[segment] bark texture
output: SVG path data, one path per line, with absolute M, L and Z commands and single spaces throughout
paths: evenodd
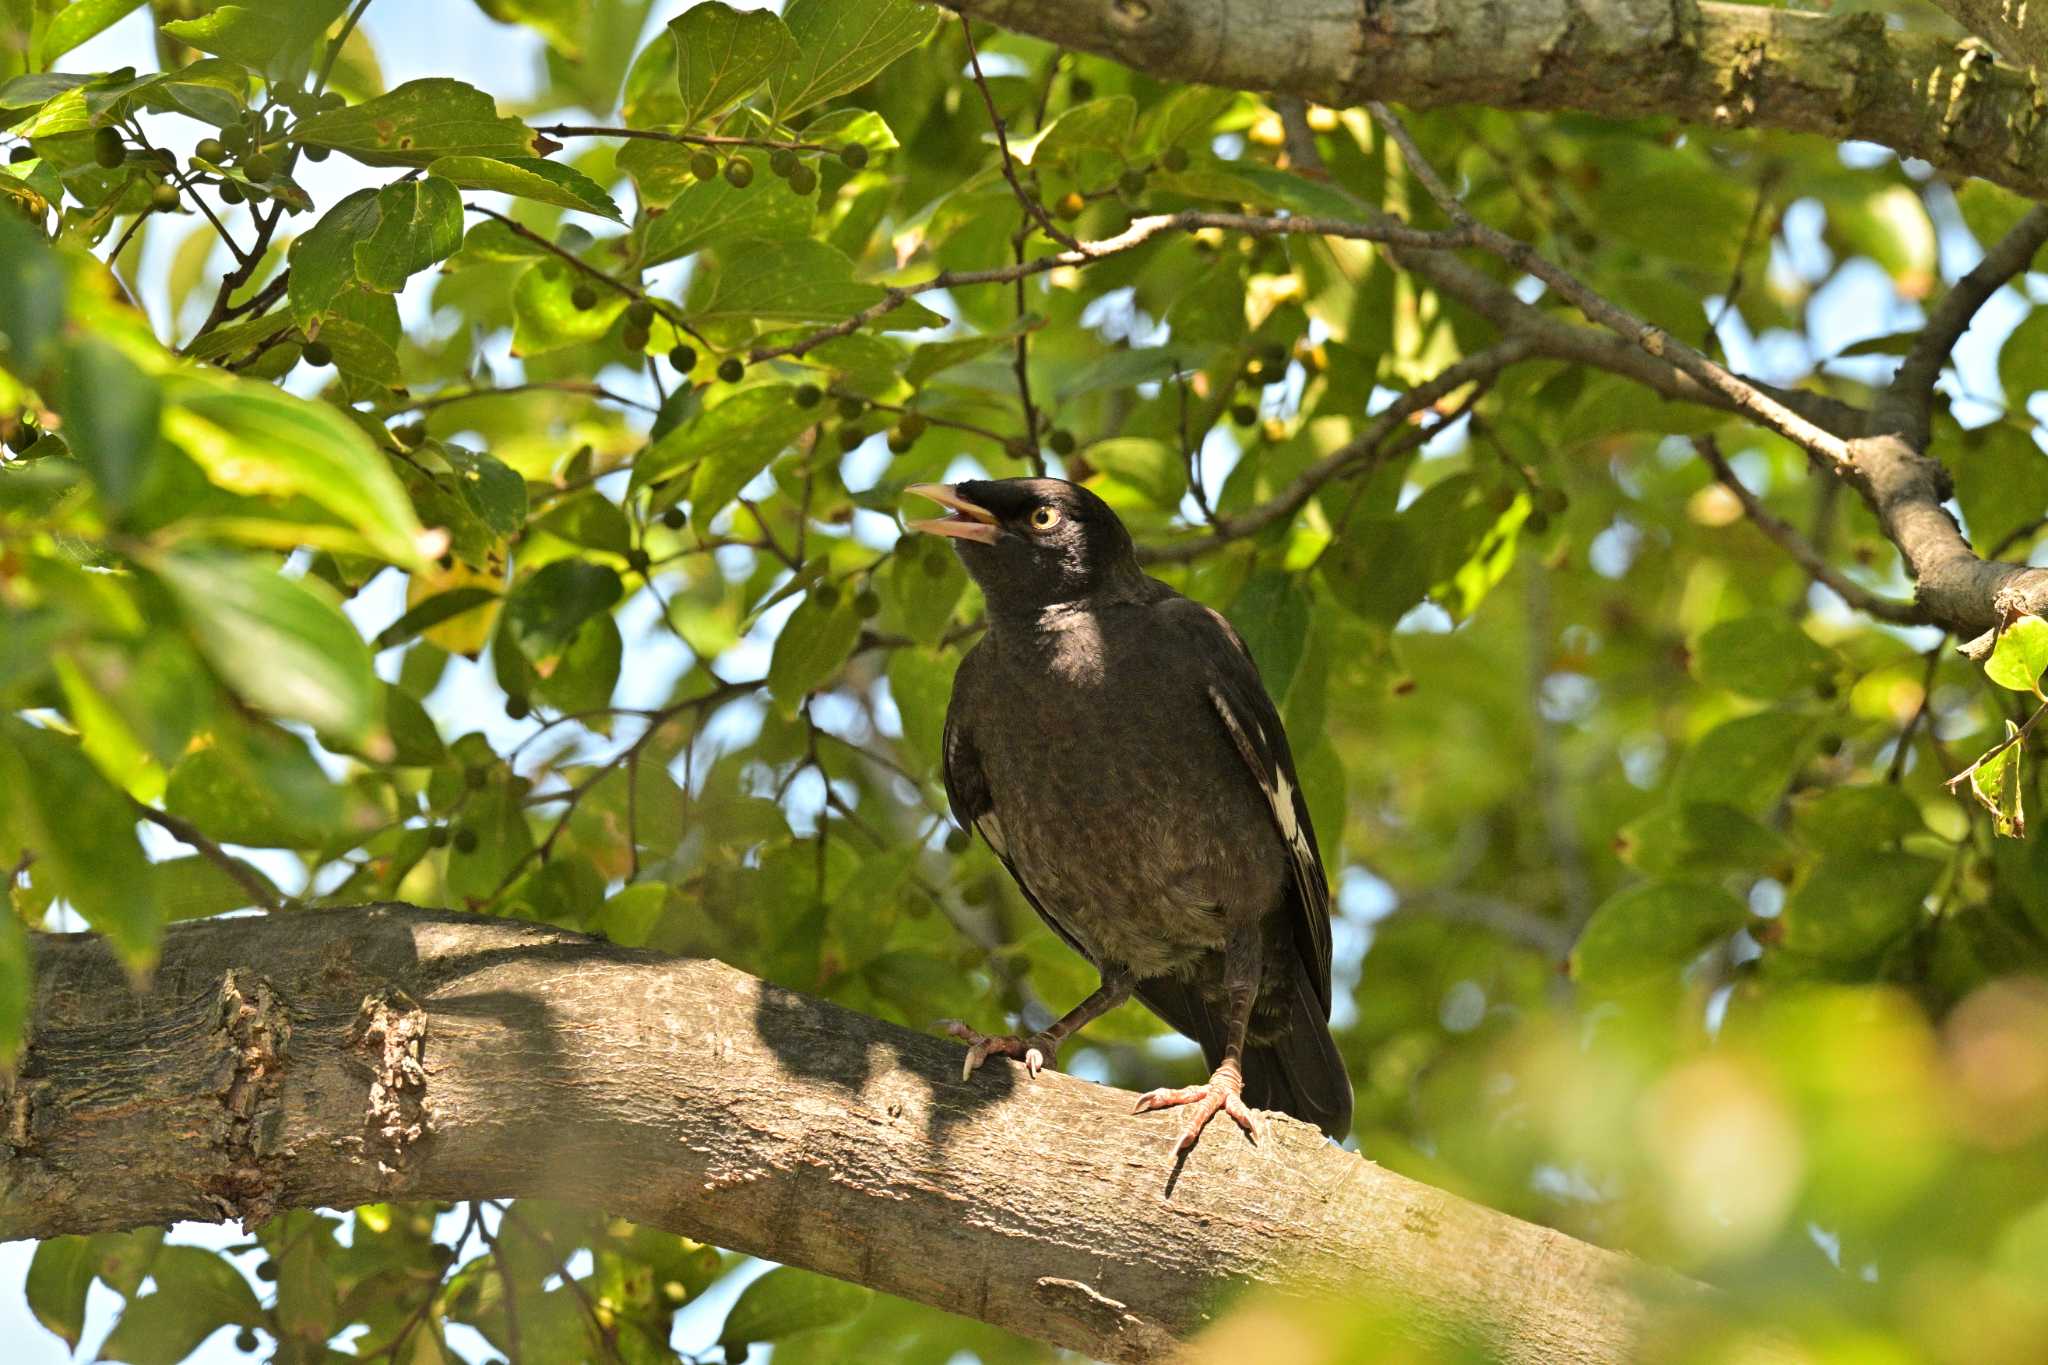
M 1157 76 L 1292 96 L 1343 108 L 1378 99 L 1423 108 L 1460 103 L 1543 110 L 1573 109 L 1613 117 L 1663 115 L 1724 127 L 1753 126 L 1880 143 L 1958 175 L 1977 175 L 2035 198 L 2048 195 L 2048 71 L 1999 64 L 1980 43 L 1953 44 L 1935 36 L 1888 31 L 1882 14 L 1821 15 L 1702 0 L 956 0 L 955 8 L 1004 27 L 1118 60 Z
M 1971 32 L 1988 41 L 2014 66 L 2048 67 L 2048 8 L 2033 0 L 1934 0 L 1937 5 Z
M 0 1238 L 39 1237 L 183 1219 L 263 1218 L 277 1209 L 401 1198 L 554 1197 L 879 1288 L 1110 1360 L 1159 1359 L 1246 1284 L 1311 1295 L 1375 1293 L 1404 1306 L 1422 1337 L 1467 1343 L 1517 1363 L 1644 1360 L 1660 1307 L 1699 1303 L 1698 1285 L 1412 1182 L 1326 1143 L 1311 1126 L 1275 1116 L 1267 1146 L 1212 1132 L 1168 1185 L 1173 1117 L 1132 1116 L 1131 1095 L 1049 1072 L 1034 1083 L 1011 1065 L 959 1080 L 960 1048 L 763 982 L 714 961 L 668 959 L 533 925 L 386 904 L 174 925 L 153 983 L 138 992 L 92 936 L 52 936 L 38 942 L 31 1047 L 1 1107 Z

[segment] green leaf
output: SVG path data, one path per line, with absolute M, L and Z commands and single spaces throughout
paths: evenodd
M 65 272 L 59 258 L 42 234 L 13 214 L 0 214 L 0 321 L 0 355 L 8 358 L 17 373 L 33 373 L 44 364 L 64 319 L 66 304 Z
M 1981 759 L 1969 769 L 1972 795 L 1994 818 L 1994 828 L 1998 835 L 2019 838 L 2025 835 L 2024 796 L 2022 769 L 2024 745 L 2018 725 L 2007 719 L 2004 746 L 1987 758 Z
M 926 39 L 936 26 L 939 18 L 932 7 L 912 0 L 793 0 L 784 11 L 784 20 L 798 47 L 798 55 L 781 69 L 770 86 L 778 120 L 784 120 L 803 109 L 858 88 Z
M 397 293 L 414 274 L 453 254 L 462 245 L 463 219 L 460 194 L 452 182 L 429 173 L 425 178 L 388 184 L 377 192 L 378 221 L 375 230 L 366 238 L 353 242 L 354 275 L 368 288 L 385 293 Z
M 675 46 L 677 83 L 683 107 L 678 123 L 686 127 L 698 125 L 739 101 L 798 55 L 798 43 L 780 17 L 766 10 L 738 11 L 716 0 L 694 5 L 667 25 Z
M 88 468 L 107 508 L 118 515 L 130 507 L 148 478 L 158 446 L 162 403 L 160 386 L 113 345 L 89 335 L 69 341 L 59 381 L 59 405 L 65 417 L 64 435 L 74 455 Z
M 1621 989 L 1668 980 L 1706 949 L 1748 922 L 1749 912 L 1738 899 L 1711 883 L 1681 880 L 1656 880 L 1622 890 L 1601 904 L 1588 921 L 1570 958 L 1573 976 L 1592 990 Z
M 723 176 L 696 182 L 675 195 L 645 229 L 641 264 L 649 267 L 696 252 L 744 240 L 801 238 L 809 230 L 815 212 L 812 198 L 797 195 L 782 178 L 769 174 L 757 158 L 742 158 L 754 161 L 754 183 L 743 190 L 730 185 Z
M 499 595 L 493 590 L 478 586 L 462 586 L 438 593 L 419 602 L 377 635 L 373 643 L 373 649 L 379 652 L 407 642 L 441 623 L 497 600 Z
M 367 736 L 378 715 L 376 683 L 367 646 L 324 589 L 311 582 L 279 576 L 275 564 L 260 558 L 196 550 L 161 555 L 149 564 L 171 590 L 208 661 L 247 703 L 274 716 L 301 721 L 359 744 Z
M 1169 511 L 1177 509 L 1187 492 L 1187 464 L 1179 449 L 1163 440 L 1140 437 L 1119 437 L 1091 444 L 1085 452 L 1090 464 L 1143 496 L 1154 505 Z
M 75 0 L 55 15 L 42 37 L 38 64 L 48 63 L 86 42 L 141 6 L 144 0 Z M 74 1336 L 69 1342 L 75 1349 L 76 1341 Z
M 280 75 L 305 69 L 311 46 L 341 13 L 347 0 L 252 0 L 246 4 L 225 4 L 197 19 L 174 20 L 161 25 L 162 31 L 194 48 L 236 61 L 257 72 Z
M 771 460 L 819 418 L 814 411 L 802 408 L 793 399 L 794 385 L 770 384 L 744 389 L 712 407 L 701 410 L 656 442 L 636 462 L 631 482 L 636 490 L 696 463 L 698 469 L 691 486 L 692 520 L 701 532 Z
M 234 492 L 258 496 L 304 496 L 341 519 L 391 562 L 411 567 L 420 564 L 419 542 L 423 533 L 403 487 L 364 432 L 330 405 L 303 400 L 269 385 L 214 373 L 187 372 L 166 385 L 165 433 L 200 465 L 215 484 Z
M 860 619 L 844 599 L 831 607 L 820 606 L 814 595 L 807 595 L 792 613 L 776 639 L 767 678 L 770 691 L 782 713 L 793 716 L 805 698 L 838 672 L 851 654 L 860 632 Z
M 514 590 L 506 602 L 505 624 L 528 659 L 537 661 L 550 658 L 566 649 L 588 619 L 611 608 L 623 595 L 623 584 L 614 569 L 579 558 L 550 562 Z
M 157 1289 L 129 1303 L 101 1348 L 99 1359 L 138 1365 L 178 1365 L 220 1327 L 268 1325 L 265 1315 L 248 1283 L 229 1261 L 202 1248 L 172 1245 L 161 1248 L 150 1268 Z
M 2029 615 L 2021 617 L 2006 626 L 1999 636 L 1992 652 L 1983 665 L 1986 676 L 1996 684 L 2012 690 L 2040 695 L 2039 680 L 2048 666 L 2048 620 Z
M 594 489 L 562 500 L 534 523 L 532 528 L 582 547 L 623 556 L 632 549 L 632 528 L 620 506 Z
M 1867 783 L 1862 785 L 1833 787 L 1797 798 L 1793 807 L 1794 830 L 1803 843 L 1823 853 L 1857 853 L 1887 846 L 1926 829 L 1918 804 L 1896 786 L 1886 783 Z
M 196 854 L 157 861 L 150 866 L 165 921 L 172 923 L 207 917 L 260 904 L 242 883 L 209 857 Z M 245 874 L 270 890 L 272 900 L 277 899 L 276 889 L 263 873 L 244 860 L 235 860 Z
M 1783 910 L 1785 949 L 1837 962 L 1866 959 L 1911 930 L 1924 917 L 1923 901 L 1942 871 L 1936 862 L 1901 852 L 1875 852 L 1826 857 L 1790 895 Z
M 610 897 L 600 909 L 595 928 L 612 941 L 628 947 L 640 947 L 646 945 L 668 904 L 671 893 L 669 887 L 659 882 L 644 882 L 625 887 Z
M 535 134 L 520 120 L 499 116 L 492 96 L 454 79 L 436 77 L 410 81 L 383 95 L 358 104 L 316 114 L 297 123 L 293 135 L 301 144 L 328 147 L 371 166 L 427 167 L 442 156 L 473 156 L 508 159 L 537 156 L 542 149 Z
M 1719 623 L 1704 632 L 1692 647 L 1691 664 L 1695 676 L 1704 684 L 1760 697 L 1781 698 L 1810 695 L 1831 681 L 1840 665 L 1836 656 L 1813 641 L 1796 623 L 1781 612 L 1756 614 Z
M 623 655 L 623 641 L 617 622 L 608 614 L 596 614 L 584 621 L 555 661 L 552 668 L 540 676 L 534 691 L 558 711 L 571 714 L 593 712 L 609 705 L 618 682 Z
M 800 1332 L 846 1323 L 866 1309 L 873 1296 L 869 1289 L 792 1267 L 777 1267 L 749 1283 L 729 1310 L 719 1336 L 728 1359 L 735 1358 L 732 1347 L 753 1342 L 775 1341 Z
M 932 649 L 915 647 L 891 651 L 887 672 L 890 689 L 901 723 L 905 742 L 936 772 L 943 760 L 942 736 L 956 662 Z
M 342 796 L 298 737 L 270 728 L 248 728 L 188 754 L 171 770 L 163 805 L 221 842 L 258 847 L 314 848 L 333 835 L 345 811 Z
M 497 192 L 563 208 L 584 211 L 623 222 L 618 206 L 602 186 L 574 168 L 538 157 L 516 157 L 444 156 L 430 163 L 429 176 L 439 177 L 462 188 Z
M 1784 839 L 1747 814 L 1732 807 L 1714 802 L 1679 801 L 1652 811 L 1623 827 L 1615 842 L 1617 853 L 1630 865 L 1647 874 L 1662 876 L 1766 871 L 1788 862 L 1791 850 Z
M 37 1245 L 26 1279 L 27 1305 L 40 1323 L 76 1351 L 82 1331 L 88 1290 L 97 1271 L 98 1259 L 88 1238 L 81 1236 L 63 1236 L 46 1239 Z M 22 931 L 14 916 L 3 917 L 10 928 L 2 931 L 25 949 Z
M 966 590 L 968 578 L 956 555 L 936 537 L 906 537 L 878 572 L 879 591 L 894 620 L 907 635 L 921 643 L 936 645 L 951 625 L 959 603 Z
M 520 276 L 514 286 L 514 354 L 525 357 L 595 341 L 608 334 L 629 300 L 610 288 L 599 288 L 595 305 L 585 310 L 575 307 L 575 291 L 591 283 L 588 277 L 552 257 L 535 263 Z
M 1338 602 L 1363 619 L 1388 631 L 1405 613 L 1423 601 L 1433 580 L 1429 555 L 1404 519 L 1354 517 L 1347 523 L 1344 535 L 1332 543 L 1318 559 L 1315 569 Z
M 885 290 L 853 279 L 853 262 L 827 244 L 811 238 L 737 241 L 719 249 L 717 267 L 694 278 L 685 310 L 699 323 L 738 320 L 762 323 L 839 321 L 882 300 Z M 870 324 L 888 330 L 917 329 L 942 325 L 944 318 L 912 300 L 907 300 Z
M 132 968 L 154 961 L 161 925 L 148 866 L 136 834 L 136 814 L 130 799 L 99 772 L 72 741 L 0 713 L 0 795 L 16 840 L 35 855 L 34 876 L 46 882 L 108 940 Z
M 1695 742 L 1681 761 L 1674 786 L 1689 801 L 1722 803 L 1752 813 L 1760 812 L 1782 796 L 1806 754 L 1817 722 L 1811 717 L 1789 710 L 1770 710 L 1722 723 Z

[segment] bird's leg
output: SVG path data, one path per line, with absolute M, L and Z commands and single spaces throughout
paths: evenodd
M 1022 1061 L 1030 1077 L 1035 1078 L 1045 1066 L 1056 1065 L 1057 1049 L 1066 1039 L 1097 1018 L 1126 1001 L 1132 993 L 1134 981 L 1128 973 L 1117 969 L 1105 975 L 1099 988 L 1046 1029 L 1027 1038 L 1010 1035 L 992 1036 L 982 1035 L 960 1020 L 940 1020 L 937 1027 L 970 1044 L 961 1077 L 966 1080 L 990 1055 L 1003 1054 Z
M 1206 1085 L 1156 1089 L 1139 1098 L 1134 1113 L 1185 1105 L 1192 1106 L 1175 1147 L 1176 1154 L 1191 1150 L 1212 1118 L 1219 1112 L 1227 1113 L 1255 1145 L 1260 1140 L 1261 1126 L 1243 1099 L 1243 1052 L 1261 976 L 1262 947 L 1258 922 L 1254 919 L 1233 929 L 1226 943 L 1224 957 L 1224 984 L 1227 997 L 1226 1040 L 1222 1059 Z

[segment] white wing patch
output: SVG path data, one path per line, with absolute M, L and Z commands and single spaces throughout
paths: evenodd
M 992 811 L 981 816 L 974 821 L 974 826 L 998 857 L 1004 859 L 1008 857 L 1004 835 L 1000 824 Z
M 1239 718 L 1220 689 L 1212 685 L 1207 690 L 1213 706 L 1223 721 L 1240 753 L 1267 797 L 1277 827 L 1300 868 L 1313 868 L 1316 862 L 1301 828 L 1295 802 L 1295 788 L 1285 772 L 1261 755 L 1270 750 L 1263 728 L 1259 726 L 1256 746 L 1248 737 Z

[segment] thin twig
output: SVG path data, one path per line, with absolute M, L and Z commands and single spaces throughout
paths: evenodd
M 1005 124 L 998 111 L 980 64 L 969 17 L 963 12 L 958 15 L 973 79 L 981 94 L 996 137 L 1002 172 L 1013 193 L 1025 210 L 1048 236 L 1068 250 L 1080 250 L 1080 242 L 1054 224 L 1044 208 L 1016 176 L 1013 157 L 1008 144 Z M 1020 261 L 1022 248 L 1018 248 Z
M 1898 601 L 1882 596 L 1847 578 L 1824 558 L 1798 530 L 1769 511 L 1741 481 L 1723 457 L 1717 441 L 1710 434 L 1691 438 L 1694 448 L 1724 486 L 1738 499 L 1749 519 L 1808 573 L 1809 577 L 1835 592 L 1850 606 L 1880 619 L 1899 624 L 1928 624 L 1929 618 L 1916 603 Z
M 395 408 L 393 412 L 411 411 L 424 412 L 463 402 L 534 392 L 554 392 L 594 398 L 648 411 L 659 411 L 655 406 L 587 381 L 554 380 L 550 381 L 530 381 L 509 385 L 480 388 L 432 395 Z
M 1400 149 L 1408 168 L 1446 215 L 1469 235 L 1469 244 L 1479 246 L 1540 281 L 1587 317 L 1725 398 L 1736 409 L 1844 473 L 1855 464 L 1848 441 L 1809 420 L 1761 388 L 1741 378 L 1677 338 L 1609 301 L 1527 244 L 1478 221 L 1437 175 L 1400 119 L 1382 103 L 1370 102 L 1366 107 Z
M 830 340 L 853 333 L 924 293 L 983 284 L 1004 283 L 1062 268 L 1086 266 L 1131 251 L 1164 234 L 1213 228 L 1256 235 L 1303 235 L 1369 241 L 1429 251 L 1442 251 L 1479 244 L 1479 229 L 1421 230 L 1393 220 L 1362 222 L 1307 215 L 1268 216 L 1192 210 L 1137 218 L 1120 234 L 1079 244 L 1077 248 L 1006 266 L 964 271 L 945 270 L 915 283 L 889 287 L 882 299 L 849 317 L 786 345 L 756 348 L 748 355 L 749 362 L 803 355 Z
M 240 860 L 229 854 L 216 842 L 185 820 L 131 798 L 131 806 L 137 815 L 163 829 L 173 837 L 191 847 L 233 879 L 251 898 L 252 903 L 270 911 L 282 910 L 286 905 L 266 879 Z
M 329 43 L 319 71 L 311 88 L 312 93 L 317 94 L 324 91 L 340 53 L 358 25 L 372 0 L 358 0 L 346 17 L 341 27 Z
M 678 144 L 712 147 L 728 146 L 806 152 L 832 152 L 834 147 L 821 143 L 728 135 L 699 134 L 621 127 L 558 124 L 538 127 L 534 130 L 550 137 L 603 137 L 660 141 Z
M 538 246 L 555 256 L 589 279 L 602 284 L 634 301 L 647 303 L 677 330 L 685 333 L 702 345 L 709 347 L 709 343 L 694 329 L 672 305 L 613 275 L 582 260 L 578 256 L 505 214 L 480 204 L 464 203 L 465 210 L 499 222 L 521 239 Z

